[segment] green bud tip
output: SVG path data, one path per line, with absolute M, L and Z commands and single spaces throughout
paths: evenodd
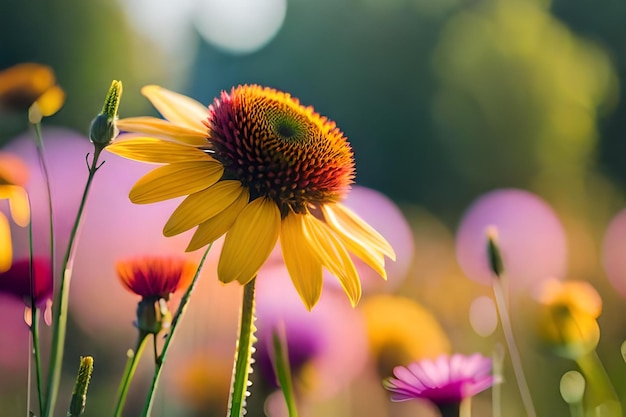
M 104 147 L 111 143 L 119 133 L 115 123 L 118 117 L 118 112 L 122 91 L 122 85 L 121 81 L 114 80 L 111 85 L 105 98 L 101 113 L 96 116 L 91 123 L 89 136 L 92 143 L 97 146 Z
M 89 356 L 85 357 L 81 357 L 79 369 L 71 399 L 69 409 L 67 416 L 70 417 L 77 417 L 83 414 L 85 408 L 88 388 L 93 370 L 93 358 Z
M 494 226 L 490 226 L 486 228 L 487 244 L 487 252 L 489 263 L 490 269 L 496 276 L 500 277 L 504 272 L 504 265 L 501 254 L 498 244 L 498 229 Z
M 112 118 L 117 118 L 118 114 L 119 105 L 123 89 L 121 81 L 113 80 L 106 96 L 101 113 L 106 115 Z

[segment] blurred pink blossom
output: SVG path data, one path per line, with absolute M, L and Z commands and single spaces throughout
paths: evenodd
M 622 296 L 626 297 L 626 209 L 624 209 L 613 218 L 608 227 L 605 234 L 602 247 L 602 264 L 610 282 L 613 286 Z
M 487 193 L 474 202 L 466 212 L 457 233 L 456 247 L 457 259 L 464 273 L 471 279 L 483 284 L 491 285 L 492 274 L 488 265 L 486 229 L 493 226 L 497 229 L 499 246 L 502 254 L 505 268 L 512 289 L 524 289 L 538 282 L 552 277 L 562 279 L 566 271 L 567 259 L 567 246 L 565 234 L 561 224 L 551 207 L 537 196 L 527 191 L 516 189 L 501 189 Z
M 264 268 L 259 274 L 257 285 L 257 323 L 258 333 L 257 352 L 255 356 L 260 373 L 264 371 L 266 378 L 273 378 L 269 358 L 269 348 L 273 332 L 279 326 L 285 326 L 288 348 L 296 379 L 310 398 L 328 398 L 343 388 L 364 369 L 367 357 L 367 343 L 365 325 L 361 315 L 346 302 L 342 294 L 335 292 L 323 293 L 319 303 L 310 313 L 302 304 L 299 297 L 290 283 L 286 267 L 278 266 L 273 268 Z

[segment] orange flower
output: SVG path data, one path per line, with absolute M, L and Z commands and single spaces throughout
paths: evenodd
M 171 294 L 187 287 L 190 283 L 195 273 L 196 267 L 193 263 L 182 258 L 172 257 L 146 256 L 120 261 L 116 264 L 117 273 L 124 287 L 130 291 L 145 298 L 163 298 L 167 300 Z

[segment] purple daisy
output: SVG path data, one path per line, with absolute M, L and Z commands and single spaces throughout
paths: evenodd
M 391 400 L 395 402 L 420 398 L 428 400 L 438 406 L 459 403 L 464 399 L 473 396 L 500 381 L 491 374 L 492 364 L 491 359 L 476 353 L 468 356 L 460 354 L 448 355 L 441 355 L 434 360 L 424 360 L 412 363 L 406 367 L 398 366 L 394 368 L 394 376 L 383 381 L 384 388 L 392 392 Z

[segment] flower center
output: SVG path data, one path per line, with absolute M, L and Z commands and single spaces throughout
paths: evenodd
M 354 163 L 352 150 L 346 139 L 334 123 L 314 112 L 313 108 L 302 106 L 287 94 L 275 90 L 254 85 L 234 88 L 230 94 L 223 92 L 221 96 L 210 108 L 208 127 L 215 158 L 224 165 L 226 178 L 239 180 L 250 189 L 252 199 L 265 195 L 275 200 L 284 216 L 290 211 L 303 212 L 309 208 L 341 199 L 349 188 L 354 176 Z

